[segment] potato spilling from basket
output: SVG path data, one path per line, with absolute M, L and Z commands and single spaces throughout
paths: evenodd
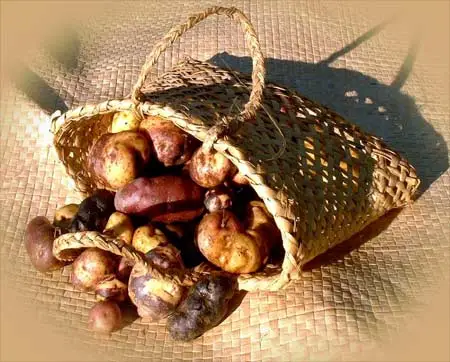
M 63 267 L 69 263 L 58 259 L 53 250 L 53 242 L 56 237 L 70 233 L 96 232 L 119 241 L 141 255 L 144 262 L 138 262 L 96 247 L 78 249 L 72 260 L 71 282 L 78 290 L 95 293 L 97 302 L 89 315 L 89 325 L 93 330 L 110 333 L 121 327 L 121 307 L 128 303 L 136 307 L 138 315 L 145 321 L 157 321 L 168 317 L 167 328 L 174 339 L 187 341 L 196 338 L 218 324 L 227 313 L 229 302 L 237 290 L 236 275 L 260 271 L 282 247 L 280 233 L 272 217 L 247 181 L 226 157 L 215 151 L 207 150 L 194 138 L 177 127 L 169 120 L 149 116 L 139 121 L 132 112 L 115 112 L 108 134 L 102 135 L 91 147 L 87 163 L 89 170 L 102 186 L 79 204 L 65 205 L 56 211 L 53 223 L 40 216 L 30 221 L 26 233 L 26 249 L 34 266 L 44 273 Z M 165 274 L 182 275 L 188 268 L 201 268 L 210 270 L 189 288 L 160 275 Z

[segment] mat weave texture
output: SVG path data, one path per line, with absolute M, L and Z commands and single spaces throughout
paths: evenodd
M 94 19 L 87 16 L 85 24 L 69 32 L 65 39 L 70 50 L 62 60 L 46 48 L 34 54 L 26 69 L 30 81 L 27 87 L 12 83 L 2 92 L 0 126 L 0 241 L 3 276 L 11 281 L 30 305 L 39 308 L 43 322 L 52 324 L 70 339 L 76 339 L 106 360 L 195 360 L 234 361 L 257 360 L 346 360 L 356 352 L 374 348 L 400 331 L 418 311 L 425 308 L 427 298 L 448 274 L 450 222 L 450 173 L 448 169 L 450 134 L 449 106 L 439 98 L 439 84 L 429 73 L 429 67 L 442 69 L 442 79 L 448 79 L 448 64 L 428 64 L 418 55 L 411 71 L 403 84 L 401 71 L 414 41 L 402 36 L 394 25 L 378 30 L 348 52 L 347 46 L 386 20 L 355 11 L 349 3 L 284 1 L 226 2 L 226 6 L 235 5 L 248 15 L 257 32 L 266 60 L 268 79 L 295 89 L 306 96 L 329 107 L 367 131 L 381 137 L 415 166 L 422 181 L 419 199 L 410 207 L 385 217 L 367 230 L 310 264 L 302 278 L 289 286 L 285 291 L 247 293 L 238 307 L 223 323 L 191 344 L 174 343 L 166 333 L 164 321 L 147 325 L 136 320 L 109 338 L 87 338 L 87 313 L 95 301 L 93 295 L 76 291 L 69 283 L 70 267 L 47 276 L 40 274 L 31 267 L 22 242 L 27 221 L 40 214 L 52 218 L 56 208 L 67 203 L 81 201 L 53 150 L 48 114 L 57 108 L 63 109 L 125 96 L 129 93 L 151 48 L 171 27 L 184 21 L 188 15 L 219 3 L 214 1 L 187 2 L 175 0 L 153 3 L 123 4 L 120 19 L 113 9 Z M 242 34 L 237 26 L 226 19 L 213 16 L 187 34 L 160 58 L 155 76 L 168 70 L 186 56 L 249 73 L 251 64 Z

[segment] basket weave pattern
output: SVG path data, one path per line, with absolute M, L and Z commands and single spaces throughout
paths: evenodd
M 77 108 L 53 119 L 56 149 L 68 172 L 77 182 L 81 190 L 87 192 L 102 186 L 86 168 L 86 161 L 91 147 L 98 137 L 107 132 L 112 112 L 124 109 L 135 109 L 137 114 L 162 116 L 171 120 L 179 127 L 227 156 L 250 181 L 252 186 L 268 208 L 282 234 L 285 256 L 281 266 L 270 266 L 261 272 L 239 276 L 239 288 L 246 290 L 277 290 L 286 286 L 289 281 L 300 277 L 302 265 L 355 234 L 391 209 L 405 206 L 410 202 L 420 183 L 413 166 L 379 139 L 362 131 L 329 109 L 279 85 L 269 84 L 264 88 L 264 70 L 259 44 L 252 26 L 241 12 L 233 8 L 213 7 L 189 19 L 185 24 L 174 28 L 152 50 L 133 89 L 131 101 L 108 101 L 98 105 Z M 146 76 L 162 52 L 188 29 L 211 14 L 224 14 L 241 22 L 253 57 L 253 78 L 214 67 L 206 63 L 188 59 L 155 81 L 146 83 Z M 70 248 L 70 234 L 56 248 Z M 223 127 L 222 134 L 218 134 L 217 127 Z

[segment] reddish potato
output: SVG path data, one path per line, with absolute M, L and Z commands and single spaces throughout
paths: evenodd
M 156 321 L 166 317 L 173 312 L 181 300 L 184 293 L 184 288 L 177 284 L 175 281 L 171 282 L 157 279 L 150 275 L 146 266 L 141 263 L 136 263 L 131 273 L 128 286 L 130 299 L 136 305 L 139 316 L 147 321 Z M 155 266 L 161 270 L 178 269 L 184 269 L 183 263 L 176 248 L 169 244 L 163 247 L 160 245 L 146 254 L 146 259 L 152 262 Z
M 97 332 L 106 333 L 110 333 L 119 329 L 122 323 L 122 315 L 121 311 L 119 307 L 116 302 L 110 301 L 103 301 L 95 304 L 93 308 L 90 311 L 88 319 L 88 325 L 89 329 Z
M 192 157 L 189 164 L 189 174 L 193 181 L 202 187 L 209 188 L 215 187 L 223 183 L 230 176 L 235 172 L 235 166 L 222 154 L 214 150 L 207 152 L 200 148 L 199 148 Z
M 118 133 L 110 133 L 102 135 L 92 148 L 89 155 L 88 163 L 88 167 L 103 184 L 109 189 L 116 190 L 124 186 L 136 178 L 141 174 L 143 168 L 148 162 L 150 158 L 150 147 L 148 139 L 142 133 L 131 131 L 125 131 Z
M 121 281 L 125 283 L 128 283 L 129 277 L 132 269 L 135 263 L 132 261 L 123 257 L 122 257 L 119 263 L 117 270 L 117 278 Z
M 117 264 L 116 257 L 112 254 L 103 250 L 95 248 L 88 248 L 81 253 L 74 262 L 71 277 L 72 284 L 78 289 L 87 291 L 94 290 L 97 284 L 111 274 L 113 274 Z
M 232 191 L 224 187 L 217 187 L 206 192 L 205 197 L 204 204 L 206 208 L 209 212 L 212 212 L 230 208 L 232 205 Z
M 25 234 L 25 248 L 32 264 L 39 272 L 50 272 L 61 268 L 66 264 L 57 259 L 53 254 L 53 244 L 55 236 L 55 229 L 47 218 L 39 216 L 34 218 L 28 223 Z
M 170 223 L 177 222 L 190 221 L 201 215 L 203 211 L 203 202 L 204 190 L 188 178 L 171 175 L 166 175 L 150 178 L 141 177 L 135 180 L 117 192 L 115 199 L 115 206 L 118 211 L 128 214 L 147 216 L 154 222 Z
M 184 164 L 186 162 L 190 159 L 199 142 L 193 137 L 183 131 L 169 120 L 161 117 L 153 116 L 148 116 L 140 123 L 140 129 L 147 134 L 151 141 L 154 149 L 154 152 L 159 162 L 160 162 L 166 167 Z

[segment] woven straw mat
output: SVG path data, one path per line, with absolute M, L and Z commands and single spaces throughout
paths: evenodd
M 0 231 L 3 275 L 13 282 L 25 301 L 39 309 L 43 323 L 51 323 L 71 339 L 77 339 L 103 359 L 123 361 L 136 359 L 165 360 L 175 359 L 228 361 L 261 360 L 348 359 L 354 352 L 372 349 L 401 329 L 414 313 L 424 307 L 426 298 L 448 274 L 450 219 L 450 173 L 448 169 L 450 130 L 448 106 L 435 98 L 439 87 L 428 74 L 428 66 L 418 55 L 410 73 L 403 65 L 415 49 L 414 40 L 398 36 L 400 29 L 376 27 L 386 19 L 355 11 L 350 3 L 281 1 L 226 2 L 226 6 L 235 5 L 246 13 L 256 28 L 267 63 L 267 78 L 295 89 L 310 98 L 330 107 L 367 131 L 384 138 L 389 145 L 403 154 L 415 166 L 422 181 L 420 196 L 414 205 L 382 219 L 363 233 L 311 264 L 302 277 L 284 291 L 249 293 L 223 323 L 192 343 L 175 343 L 166 335 L 164 322 L 145 325 L 136 320 L 110 337 L 91 338 L 86 332 L 88 311 L 95 301 L 93 295 L 76 291 L 68 282 L 70 267 L 47 276 L 40 274 L 31 267 L 23 245 L 24 230 L 28 221 L 39 214 L 52 218 L 56 208 L 67 203 L 80 201 L 52 148 L 48 114 L 64 104 L 69 108 L 125 96 L 129 92 L 152 45 L 173 26 L 216 2 L 197 1 L 188 3 L 173 0 L 154 3 L 123 4 L 119 19 L 112 10 L 93 20 L 86 14 L 86 23 L 75 29 L 69 29 L 65 40 L 69 51 L 63 58 L 45 48 L 34 54 L 26 69 L 31 80 L 26 88 L 19 82 L 4 88 L 1 101 Z M 224 17 L 212 17 L 189 32 L 161 57 L 156 74 L 168 70 L 186 55 L 249 73 L 251 65 L 241 30 Z M 442 65 L 443 78 L 448 79 L 448 70 Z

